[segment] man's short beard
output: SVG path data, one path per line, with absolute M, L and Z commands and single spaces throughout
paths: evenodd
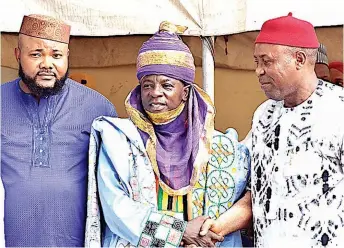
M 46 87 L 38 85 L 37 80 L 37 75 L 33 78 L 25 74 L 21 65 L 20 63 L 19 66 L 19 76 L 28 88 L 32 94 L 38 97 L 44 97 L 58 94 L 62 89 L 64 85 L 66 80 L 68 77 L 69 70 L 68 68 L 64 76 L 60 79 L 55 78 L 55 83 L 53 87 Z

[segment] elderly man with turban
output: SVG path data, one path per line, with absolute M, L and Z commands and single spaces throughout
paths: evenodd
M 15 50 L 15 55 L 19 65 L 19 78 L 1 85 L 1 178 L 3 182 L 5 193 L 4 220 L 6 247 L 81 247 L 84 243 L 86 212 L 88 149 L 91 125 L 95 118 L 104 115 L 116 116 L 115 108 L 104 96 L 68 78 L 68 65 L 70 26 L 59 20 L 51 17 L 39 15 L 24 16 L 20 30 L 18 46 Z
M 255 243 L 255 247 L 341 247 L 344 243 L 344 214 L 343 210 L 344 192 L 344 129 L 342 118 L 344 111 L 344 93 L 341 88 L 317 78 L 314 69 L 319 43 L 313 25 L 306 21 L 295 18 L 291 14 L 265 21 L 255 42 L 254 56 L 256 64 L 256 74 L 262 89 L 269 99 L 257 108 L 254 114 L 250 138 L 246 139 L 252 157 L 251 190 Z M 210 227 L 217 229 L 222 224 L 215 221 Z M 232 219 L 228 218 L 224 223 L 230 223 Z
M 99 215 L 97 207 L 95 180 L 97 178 L 101 206 L 106 224 L 102 245 L 106 247 L 130 246 L 151 247 L 177 247 L 181 245 L 212 246 L 219 241 L 224 241 L 220 244 L 229 247 L 241 247 L 240 229 L 249 221 L 251 209 L 249 205 L 236 215 L 237 221 L 231 223 L 234 232 L 224 238 L 210 231 L 204 236 L 199 236 L 200 228 L 207 218 L 218 218 L 225 210 L 238 208 L 236 202 L 243 193 L 249 173 L 249 157 L 247 148 L 238 144 L 236 134 L 231 131 L 226 135 L 214 130 L 214 119 L 215 109 L 208 95 L 194 84 L 195 72 L 194 60 L 190 51 L 177 34 L 181 34 L 186 28 L 163 22 L 160 26 L 160 30 L 141 46 L 137 60 L 137 77 L 140 83 L 127 97 L 125 104 L 129 119 L 100 117 L 93 124 L 94 138 L 91 142 L 90 161 L 96 165 L 97 176 L 90 174 L 89 197 L 89 216 L 87 224 L 86 245 L 91 246 L 99 242 Z M 89 172 L 95 171 L 94 166 Z

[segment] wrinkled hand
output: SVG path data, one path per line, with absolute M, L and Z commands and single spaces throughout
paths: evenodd
M 206 220 L 203 224 L 200 231 L 200 236 L 205 236 L 208 232 L 210 230 L 213 232 L 218 234 L 220 232 L 220 228 L 217 224 L 217 223 L 214 219 L 210 219 L 210 218 Z
M 188 222 L 182 240 L 183 245 L 187 246 L 194 245 L 190 247 L 215 247 L 215 243 L 217 242 L 221 242 L 223 241 L 223 237 L 211 231 L 207 231 L 206 235 L 200 236 L 201 228 L 203 224 L 209 217 L 205 216 L 200 216 Z

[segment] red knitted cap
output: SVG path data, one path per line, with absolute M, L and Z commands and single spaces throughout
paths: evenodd
M 318 48 L 319 44 L 315 30 L 312 24 L 306 21 L 298 19 L 292 16 L 292 13 L 289 13 L 288 16 L 284 16 L 268 20 L 263 23 L 261 30 L 259 34 L 256 39 L 255 43 L 262 43 L 275 44 L 289 46 L 293 47 L 314 48 Z
M 329 65 L 329 69 L 333 69 L 332 68 L 337 70 L 343 73 L 343 62 L 335 61 L 337 62 L 331 62 Z

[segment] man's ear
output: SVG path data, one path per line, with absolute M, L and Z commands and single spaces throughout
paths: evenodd
M 190 89 L 190 85 L 186 86 L 184 86 L 183 91 L 183 97 L 182 98 L 184 102 L 186 102 L 189 96 Z
M 307 56 L 306 55 L 304 51 L 297 51 L 295 55 L 296 61 L 296 68 L 299 69 L 303 67 L 305 65 Z
M 18 47 L 16 47 L 14 51 L 15 57 L 18 63 L 19 63 L 20 59 L 20 48 Z

